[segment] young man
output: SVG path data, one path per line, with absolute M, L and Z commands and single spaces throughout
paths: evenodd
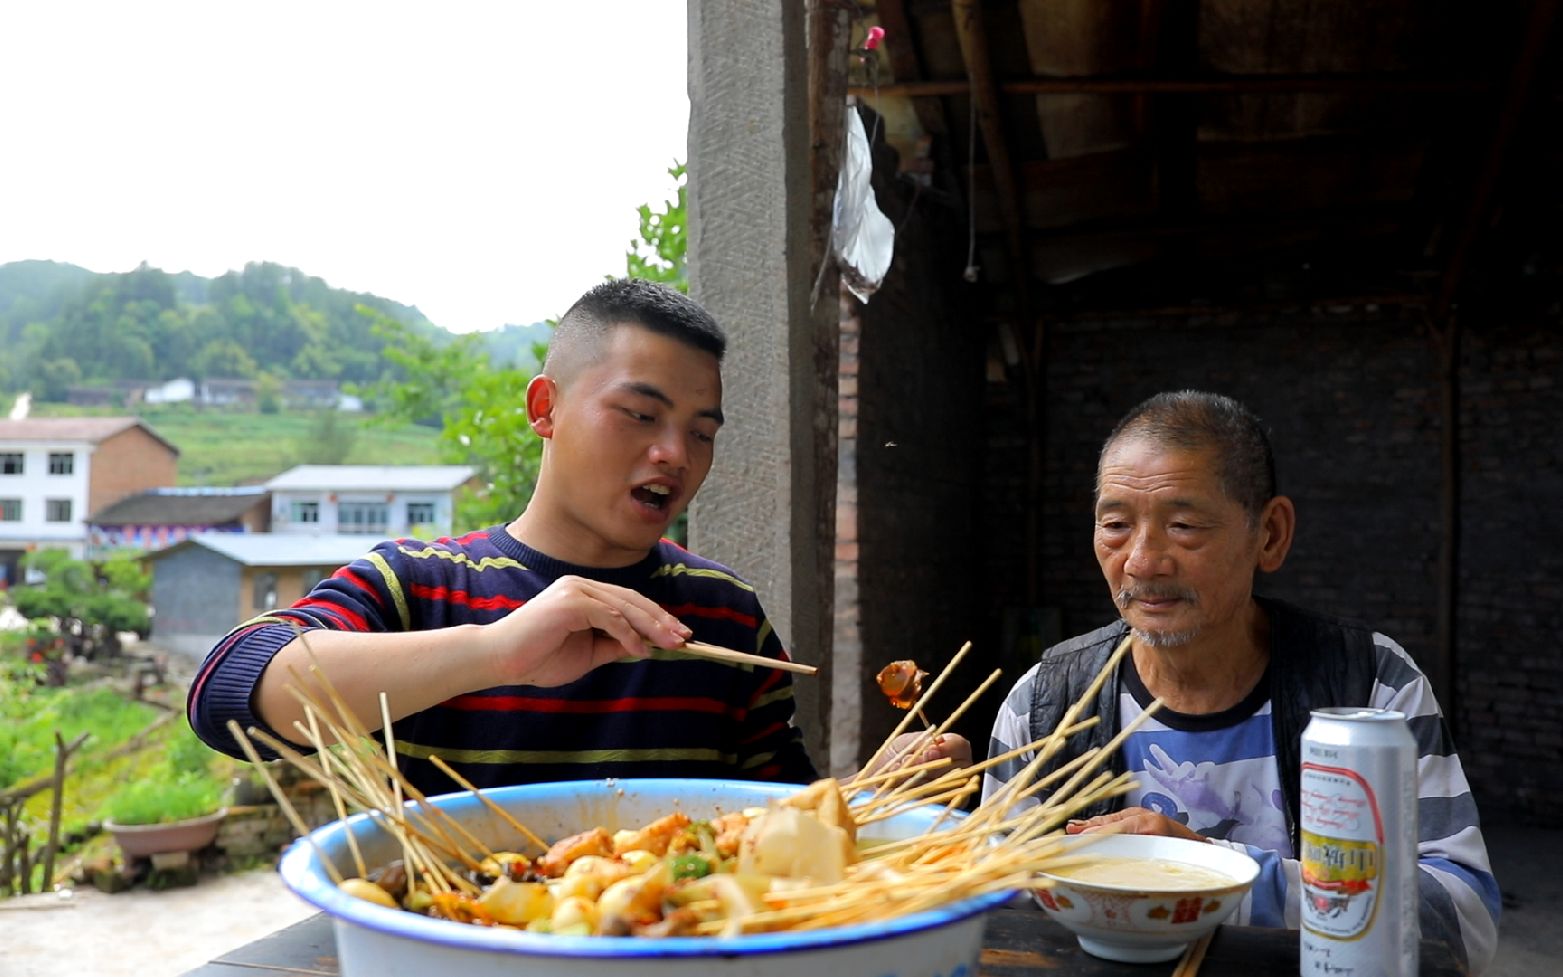
M 1313 707 L 1371 706 L 1404 712 L 1418 745 L 1420 922 L 1423 937 L 1447 940 L 1478 975 L 1494 954 L 1499 900 L 1470 791 L 1430 685 L 1403 648 L 1383 635 L 1252 594 L 1254 576 L 1280 569 L 1292 543 L 1296 517 L 1291 500 L 1278 494 L 1270 445 L 1256 417 L 1229 397 L 1188 391 L 1158 395 L 1134 408 L 1107 437 L 1097 469 L 1094 548 L 1121 620 L 1050 648 L 1013 688 L 994 723 L 990 757 L 1048 735 L 1127 634 L 1132 647 L 1090 708 L 1103 722 L 1069 742 L 1054 766 L 1106 742 L 1158 697 L 1165 707 L 1128 739 L 1110 761 L 1116 771 L 1134 771 L 1139 786 L 1125 798 L 1099 805 L 1067 828 L 1071 833 L 1106 829 L 1181 837 L 1241 847 L 1259 861 L 1263 872 L 1235 919 L 1253 925 L 1299 927 L 1299 738 Z M 983 795 L 990 796 L 1032 758 L 1024 756 L 989 770 Z
M 428 793 L 456 789 L 426 758 L 438 755 L 479 786 L 603 777 L 702 776 L 806 782 L 817 776 L 792 722 L 794 703 L 788 672 L 695 659 L 675 651 L 690 639 L 783 659 L 787 658 L 752 588 L 725 568 L 661 538 L 700 487 L 712 464 L 715 437 L 723 422 L 720 365 L 726 339 L 708 312 L 675 290 L 626 279 L 594 287 L 560 319 L 541 374 L 526 389 L 526 410 L 545 447 L 538 483 L 526 509 L 509 524 L 436 541 L 390 540 L 332 576 L 295 605 L 248 621 L 215 645 L 190 688 L 189 713 L 193 727 L 213 748 L 240 755 L 225 725 L 230 718 L 298 743 L 302 710 L 288 689 L 316 660 L 368 729 L 381 727 L 379 694 L 387 695 L 399 762 L 413 783 Z

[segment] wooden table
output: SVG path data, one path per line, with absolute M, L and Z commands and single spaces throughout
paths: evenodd
M 1071 934 L 1037 910 L 1002 909 L 989 913 L 978 977 L 1167 977 L 1177 961 L 1158 964 L 1124 964 L 1098 959 L 1081 950 Z M 182 977 L 334 977 L 339 974 L 332 923 L 327 915 L 319 914 L 259 940 L 226 953 Z M 1199 970 L 1200 977 L 1298 977 L 1299 947 L 1297 931 L 1224 925 L 1218 929 Z M 1467 972 L 1444 942 L 1423 940 L 1421 951 L 1421 977 L 1467 977 Z

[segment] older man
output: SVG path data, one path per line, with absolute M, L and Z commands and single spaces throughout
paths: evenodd
M 1050 648 L 1011 690 L 994 724 L 990 755 L 998 755 L 1050 733 L 1127 634 L 1132 646 L 1093 704 L 1103 723 L 1073 738 L 1054 765 L 1108 740 L 1158 698 L 1165 706 L 1110 758 L 1115 769 L 1134 772 L 1138 785 L 1129 795 L 1097 805 L 1067 827 L 1072 832 L 1114 829 L 1181 837 L 1242 848 L 1259 861 L 1263 872 L 1236 917 L 1238 923 L 1299 926 L 1299 738 L 1313 708 L 1370 705 L 1406 714 L 1418 745 L 1420 919 L 1423 936 L 1447 940 L 1478 974 L 1495 951 L 1499 898 L 1467 781 L 1430 685 L 1403 648 L 1385 635 L 1253 594 L 1255 574 L 1279 570 L 1292 544 L 1296 520 L 1293 502 L 1277 492 L 1271 448 L 1258 419 L 1235 400 L 1203 392 L 1159 394 L 1134 408 L 1116 426 L 1101 450 L 1096 481 L 1094 549 L 1121 619 Z M 1031 758 L 1024 756 L 989 770 L 983 792 L 990 797 Z

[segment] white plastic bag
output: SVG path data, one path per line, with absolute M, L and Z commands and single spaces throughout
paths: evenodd
M 844 281 L 851 292 L 861 301 L 866 302 L 882 283 L 889 269 L 893 255 L 895 230 L 891 221 L 878 209 L 871 184 L 872 168 L 871 149 L 858 111 L 850 105 L 846 112 L 846 136 L 834 205 L 832 247 L 839 261 Z

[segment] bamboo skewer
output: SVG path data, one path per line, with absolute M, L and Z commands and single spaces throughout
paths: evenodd
M 334 883 L 340 886 L 344 880 L 335 867 L 314 842 L 305 824 L 255 750 L 252 744 L 237 722 L 230 719 L 228 723 L 229 732 L 233 735 L 248 759 L 261 773 L 275 797 L 279 802 L 279 806 L 294 828 L 311 845 L 322 865 Z
M 1039 749 L 1035 758 L 1015 777 L 1005 784 L 993 798 L 995 815 L 990 812 L 989 816 L 1001 816 L 1019 794 L 1025 790 L 1035 776 L 1036 772 L 1062 748 L 1064 741 L 1059 731 L 1074 724 L 1078 715 L 1096 698 L 1101 688 L 1131 646 L 1131 635 L 1126 635 L 1082 695 L 1066 711 L 1052 734 L 1047 739 L 1046 745 Z
M 346 783 L 338 781 L 344 797 L 363 809 L 395 838 L 399 839 L 405 834 L 410 835 L 417 844 L 446 848 L 447 853 L 458 860 L 476 865 L 457 848 L 449 848 L 428 837 L 403 816 L 391 815 L 387 795 L 375 792 L 377 787 L 382 787 L 360 762 L 356 774 L 350 760 L 345 769 L 349 775 Z M 319 780 L 331 775 L 315 765 L 287 744 L 260 729 L 252 728 L 249 735 L 277 753 L 305 774 Z M 294 821 L 295 829 L 302 829 L 302 821 Z M 437 859 L 426 858 L 422 861 L 440 864 Z
M 938 689 L 972 647 L 969 640 L 956 653 L 887 738 L 878 748 L 864 769 L 871 770 L 882 760 L 894 739 L 904 732 L 914 716 Z M 847 784 L 848 789 L 856 789 L 855 778 Z
M 695 641 L 687 641 L 681 647 L 672 649 L 660 649 L 678 654 L 737 664 L 744 664 L 770 668 L 805 675 L 815 675 L 818 671 L 817 667 L 797 662 L 737 651 L 719 646 Z
M 348 815 L 336 777 L 327 777 L 325 781 L 335 810 L 339 820 L 345 820 Z M 354 833 L 348 831 L 347 839 L 357 873 L 359 878 L 368 878 L 368 871 Z M 322 742 L 319 732 L 319 725 L 315 711 L 311 709 L 306 712 L 311 742 L 316 743 Z M 328 749 L 320 752 L 324 765 L 331 762 L 331 754 Z
M 327 717 L 324 721 L 332 735 L 346 752 L 339 757 L 322 742 L 312 742 L 319 753 L 339 763 L 358 787 L 359 805 L 382 815 L 385 808 L 402 811 L 399 799 L 386 793 L 383 778 L 395 780 L 417 804 L 422 815 L 424 828 L 438 835 L 438 839 L 431 838 L 422 828 L 413 832 L 463 863 L 468 869 L 478 869 L 479 861 L 468 853 L 440 827 L 442 822 L 460 834 L 477 850 L 486 853 L 486 847 L 457 821 L 442 810 L 428 804 L 425 796 L 402 778 L 394 765 L 369 746 L 373 740 L 353 736 Z M 314 773 L 307 760 L 285 745 L 264 735 L 266 744 L 318 779 L 329 777 L 328 773 Z M 290 687 L 290 691 L 303 702 L 307 717 L 318 715 L 307 697 Z M 472 888 L 457 876 L 457 887 Z M 355 742 L 361 749 L 351 749 Z
M 958 804 L 977 791 L 980 786 L 980 780 L 972 777 L 964 785 L 924 793 L 921 788 L 917 793 L 916 803 L 920 804 L 949 803 Z M 903 812 L 898 807 L 862 815 L 854 814 L 854 819 L 859 826 L 892 817 Z M 939 785 L 926 785 L 932 789 Z
M 434 765 L 464 789 L 470 790 L 487 808 L 498 816 L 511 827 L 519 832 L 531 843 L 546 852 L 549 847 L 548 843 L 538 836 L 476 787 L 471 782 L 451 768 L 445 760 L 437 755 L 429 757 Z
M 388 698 L 385 692 L 381 691 L 378 696 L 378 700 L 382 721 L 385 754 L 390 764 L 393 775 L 391 779 L 392 791 L 392 804 L 395 810 L 401 811 L 403 807 L 403 799 L 400 787 L 400 778 L 396 776 L 397 766 L 393 727 L 389 713 Z M 413 855 L 405 837 L 401 841 L 408 874 L 408 887 L 416 887 L 416 875 Z
M 947 758 L 854 777 L 840 784 L 858 827 L 886 819 L 912 807 L 945 806 L 922 835 L 878 845 L 839 882 L 767 893 L 762 911 L 697 924 L 696 932 L 730 934 L 783 928 L 805 930 L 886 919 L 986 893 L 1045 886 L 1038 873 L 1090 857 L 1080 851 L 1100 834 L 1064 836 L 1060 825 L 1074 813 L 1133 788 L 1132 776 L 1099 769 L 1160 705 L 1158 701 L 1103 745 L 1041 773 L 1071 737 L 1101 721 L 1096 716 L 1081 718 L 1130 647 L 1126 638 L 1050 734 L 1022 747 L 958 769 Z M 316 763 L 290 745 L 255 728 L 249 734 L 302 771 L 328 785 L 338 818 L 351 806 L 361 808 L 401 846 L 410 881 L 421 875 L 428 890 L 474 896 L 479 890 L 450 864 L 473 869 L 491 853 L 466 827 L 424 796 L 398 769 L 388 699 L 379 695 L 380 738 L 370 734 L 311 656 L 308 682 L 297 675 L 289 690 L 302 705 L 307 723 L 294 723 L 304 740 L 320 754 Z M 924 707 L 972 648 L 969 641 L 954 655 L 876 752 L 866 770 L 888 757 L 891 764 L 916 755 L 948 730 L 1000 676 L 993 671 L 942 724 L 930 722 Z M 693 642 L 671 652 L 813 675 L 814 668 Z M 430 762 L 535 846 L 547 850 L 548 844 L 437 755 Z M 980 787 L 985 771 L 1023 759 L 1020 770 L 968 817 L 951 826 L 944 823 Z M 267 782 L 301 835 L 309 834 L 265 768 Z M 926 726 L 902 752 L 891 746 L 915 718 Z M 233 723 L 229 727 L 252 762 L 262 762 L 248 736 Z M 310 840 L 327 873 L 340 885 L 342 876 Z M 363 858 L 351 836 L 356 869 L 364 873 Z
M 929 744 L 937 742 L 965 712 L 1002 674 L 996 669 L 941 723 L 919 736 L 905 749 L 892 755 L 887 764 L 893 767 L 899 758 L 914 754 L 926 748 Z M 869 802 L 877 805 L 886 799 L 898 796 L 902 788 L 914 785 L 919 778 L 907 777 L 890 786 L 887 792 L 876 790 Z M 846 789 L 862 789 L 870 780 L 883 783 L 880 777 L 864 778 L 860 776 L 846 784 Z M 964 779 L 973 769 L 969 767 L 964 770 L 950 770 L 943 776 Z M 960 656 L 958 654 L 946 667 L 936 682 L 952 671 Z M 893 734 L 876 754 L 886 752 L 897 734 Z M 922 717 L 922 703 L 924 696 L 915 707 L 917 714 Z M 905 767 L 902 772 L 911 773 Z

